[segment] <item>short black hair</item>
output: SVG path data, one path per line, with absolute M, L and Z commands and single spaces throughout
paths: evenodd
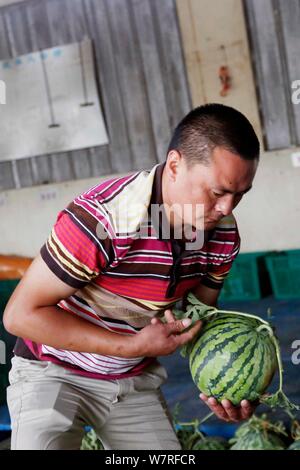
M 181 121 L 174 130 L 168 149 L 168 153 L 172 150 L 178 150 L 187 161 L 188 166 L 198 163 L 209 164 L 210 156 L 215 147 L 222 147 L 246 160 L 252 160 L 259 159 L 259 155 L 260 147 L 258 138 L 249 120 L 239 111 L 231 107 L 222 104 L 214 103 L 210 103 L 196 108 L 189 112 Z

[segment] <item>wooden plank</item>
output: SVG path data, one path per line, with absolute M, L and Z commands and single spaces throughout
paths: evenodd
M 271 0 L 246 0 L 246 4 L 255 58 L 257 76 L 259 85 L 261 104 L 261 110 L 264 120 L 265 136 L 268 150 L 275 149 L 285 148 L 291 145 L 288 111 L 285 90 L 284 73 L 281 60 L 273 8 Z
M 92 177 L 108 175 L 113 173 L 111 163 L 110 155 L 108 150 L 108 146 L 100 146 L 96 147 L 88 148 L 90 163 L 91 167 Z
M 32 51 L 39 51 L 51 47 L 51 41 L 49 25 L 47 19 L 47 14 L 45 1 L 43 0 L 42 1 L 32 2 L 28 5 L 26 10 L 30 36 L 32 47 Z M 31 161 L 33 177 L 33 184 L 38 185 L 53 182 L 53 175 L 51 174 L 50 155 L 39 155 L 41 156 L 32 157 Z
M 32 25 L 31 18 L 29 14 L 29 3 L 23 3 L 25 4 L 15 6 L 7 11 L 7 18 L 9 22 L 11 34 L 11 45 L 14 55 L 17 56 L 29 53 L 33 50 L 37 50 L 33 43 L 34 38 L 31 33 L 32 29 Z M 18 174 L 18 178 L 20 187 L 26 187 L 41 183 L 49 178 L 49 167 L 47 159 L 39 159 L 33 155 L 32 157 L 24 159 L 16 160 L 14 164 L 16 170 Z M 35 2 L 32 6 L 36 6 Z
M 62 45 L 67 44 L 71 42 L 71 36 L 70 27 L 68 19 L 68 15 L 69 13 L 67 3 L 63 0 L 47 0 L 46 4 L 46 8 L 49 25 L 51 41 L 52 46 Z
M 27 19 L 29 26 L 29 32 L 31 40 L 32 46 L 32 50 L 35 51 L 46 49 L 52 47 L 51 38 L 49 24 L 47 16 L 46 4 L 46 0 L 38 0 L 40 1 L 33 2 L 27 5 Z
M 25 52 L 30 45 L 26 33 L 26 28 L 29 25 L 21 25 L 21 21 L 19 9 L 19 6 L 12 6 L 11 8 L 7 8 L 4 12 L 4 18 L 8 41 L 9 41 L 9 52 L 11 53 L 11 57 L 16 57 Z M 32 172 L 30 162 L 27 158 L 20 160 L 15 160 L 11 162 L 12 172 L 14 180 L 14 186 L 17 188 L 31 186 L 33 181 L 32 176 Z M 22 32 L 25 37 L 23 43 L 25 44 L 20 44 L 22 41 L 18 28 L 22 28 Z
M 61 152 L 63 153 L 52 154 L 49 162 L 52 176 L 52 182 L 62 182 L 71 180 L 76 179 L 72 161 L 69 157 L 69 153 L 65 152 Z
M 287 64 L 287 82 L 285 88 L 288 95 L 287 99 L 292 117 L 292 144 L 300 145 L 300 108 L 299 104 L 293 104 L 291 100 L 289 99 L 294 90 L 291 89 L 292 82 L 300 79 L 299 47 L 300 35 L 299 27 L 300 21 L 300 5 L 298 0 L 289 0 L 289 2 L 279 0 L 278 6 L 279 8 L 278 14 L 282 25 L 282 31 L 284 43 L 284 50 L 286 54 Z
M 32 51 L 32 45 L 30 36 L 29 27 L 26 10 L 26 3 L 22 4 L 16 5 L 6 10 L 5 15 L 9 23 L 10 37 L 11 48 L 13 52 L 13 56 L 16 57 L 20 55 L 26 54 Z
M 7 32 L 7 28 L 4 16 L 3 17 L 3 12 L 0 11 L 0 60 L 2 60 L 7 59 L 12 57 L 12 53 L 10 47 L 9 40 Z
M 89 154 L 87 149 L 78 149 L 80 150 L 76 150 L 69 152 L 68 152 L 70 160 L 71 160 L 73 168 L 75 180 L 76 179 L 88 178 L 92 176 L 92 172 L 90 163 L 89 158 Z
M 1 190 L 10 189 L 15 188 L 15 184 L 12 166 L 11 162 L 1 162 L 0 167 L 0 186 Z M 10 58 L 11 54 L 9 44 L 6 27 L 3 16 L 0 10 L 0 60 Z
M 72 38 L 69 23 L 69 11 L 66 2 L 61 0 L 47 0 L 46 5 L 46 9 L 49 27 L 51 42 L 52 47 L 58 45 L 68 44 L 72 42 Z M 53 181 L 58 182 L 72 180 L 75 176 L 74 163 L 70 152 L 61 152 L 63 153 L 52 154 L 50 157 L 50 166 L 53 172 Z
M 131 2 L 122 0 L 108 0 L 106 3 L 112 30 L 111 37 L 114 47 L 114 55 L 115 65 L 119 79 L 119 84 L 126 118 L 130 147 L 132 154 L 134 168 L 148 168 L 157 162 L 156 151 L 153 140 L 151 127 L 151 121 L 144 82 L 144 78 L 139 50 L 140 47 L 133 22 L 133 15 L 131 9 Z
M 133 166 L 133 162 L 128 139 L 126 120 L 121 95 L 115 61 L 115 52 L 112 43 L 111 30 L 107 13 L 106 4 L 105 0 L 85 0 L 84 4 L 88 22 L 89 35 L 93 38 L 95 45 L 95 54 L 97 61 L 97 74 L 102 94 L 102 108 L 103 108 L 110 141 L 108 149 L 112 173 L 124 173 L 130 171 Z M 97 155 L 107 151 L 100 147 L 91 155 Z M 97 168 L 99 161 L 97 157 L 93 164 Z
M 65 0 L 67 14 L 67 18 L 69 31 L 70 42 L 79 42 L 87 37 L 87 27 L 85 14 L 82 2 L 82 0 Z M 87 149 L 79 149 L 69 153 L 69 158 L 72 163 L 76 180 L 77 179 L 92 177 L 90 158 L 89 157 L 89 153 Z
M 177 0 L 176 3 L 178 16 L 182 39 L 185 61 L 187 69 L 188 81 L 190 86 L 192 103 L 194 107 L 207 103 L 209 101 L 206 91 L 206 86 L 204 78 L 202 61 L 201 46 L 199 43 L 199 29 L 197 26 L 198 14 L 202 20 L 202 14 L 194 10 L 194 4 L 189 0 Z
M 71 37 L 74 42 L 81 41 L 88 36 L 86 12 L 84 7 L 83 0 L 63 0 L 65 1 L 68 13 L 69 28 Z
M 191 103 L 184 62 L 177 17 L 176 6 L 174 0 L 151 0 L 150 5 L 153 10 L 153 14 L 156 25 L 156 31 L 161 59 L 161 67 L 164 73 L 164 84 L 169 112 L 169 117 L 172 130 L 191 108 Z
M 169 143 L 171 131 L 170 126 L 166 98 L 163 83 L 165 78 L 160 63 L 158 51 L 158 42 L 155 34 L 153 20 L 152 12 L 150 7 L 149 0 L 132 0 L 135 23 L 136 27 L 141 51 L 141 55 L 149 106 L 151 115 L 152 127 L 156 146 L 156 150 L 159 161 L 164 161 L 166 156 L 166 151 Z
M 0 165 L 0 190 L 13 189 L 15 188 L 15 185 L 13 173 L 12 166 L 11 162 L 1 162 Z

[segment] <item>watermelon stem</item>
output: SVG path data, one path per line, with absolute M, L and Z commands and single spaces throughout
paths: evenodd
M 300 409 L 298 406 L 290 402 L 290 401 L 283 391 L 283 374 L 284 370 L 281 357 L 280 347 L 273 330 L 270 325 L 260 325 L 257 329 L 257 331 L 261 331 L 262 329 L 266 329 L 270 335 L 270 336 L 275 348 L 278 365 L 279 377 L 279 387 L 276 393 L 269 396 L 265 396 L 260 398 L 260 402 L 268 405 L 272 408 L 277 407 L 283 408 L 288 415 L 292 418 L 293 416 L 291 411 Z
M 204 418 L 199 421 L 200 420 L 196 420 L 191 422 L 178 422 L 176 423 L 180 426 L 195 426 L 195 425 L 199 426 L 205 422 L 211 417 L 215 415 L 214 412 L 209 412 Z
M 282 363 L 280 350 L 278 342 L 275 337 L 273 330 L 270 325 L 268 325 L 262 324 L 264 325 L 260 325 L 257 329 L 257 333 L 258 332 L 264 329 L 267 330 L 270 335 L 270 336 L 275 348 L 278 365 L 279 373 L 279 390 L 282 391 L 283 385 L 283 365 Z
M 225 314 L 223 313 L 234 314 L 240 316 L 245 316 L 243 317 L 251 318 L 255 319 L 259 321 L 265 326 L 271 329 L 271 328 L 268 322 L 257 316 L 256 315 L 239 312 L 235 311 L 219 310 L 215 310 L 219 313 Z

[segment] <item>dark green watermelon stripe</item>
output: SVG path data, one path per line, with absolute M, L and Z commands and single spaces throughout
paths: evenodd
M 272 369 L 277 368 L 278 364 L 277 365 L 276 350 L 274 344 L 271 338 L 270 337 L 267 341 L 266 338 L 264 343 L 267 349 L 267 353 L 270 358 L 272 357 Z
M 218 344 L 219 339 L 224 339 L 224 334 L 229 334 L 227 333 L 235 332 L 236 330 L 240 331 L 240 327 L 236 327 L 228 326 L 225 328 L 220 326 L 220 330 L 216 328 L 214 330 L 214 334 L 212 335 L 208 332 L 205 331 L 197 340 L 194 344 L 191 353 L 192 357 L 193 355 L 198 354 L 197 343 L 201 341 L 201 350 L 203 350 L 207 345 L 211 345 L 213 341 L 213 343 L 217 343 Z
M 258 339 L 256 338 L 253 345 L 253 338 L 250 338 L 237 352 L 232 355 L 233 356 L 229 365 L 221 371 L 216 378 L 212 381 L 211 386 L 216 392 L 220 397 L 224 391 L 229 390 L 235 385 L 236 387 L 237 380 L 241 374 L 245 372 L 245 368 L 250 364 L 253 359 L 253 355 L 257 346 Z M 228 376 L 226 380 L 226 377 L 231 370 L 234 374 L 230 381 Z M 222 384 L 222 388 L 218 390 L 217 385 L 221 383 Z M 244 360 L 243 355 L 239 355 L 240 351 L 245 353 Z M 238 366 L 237 362 L 243 360 L 241 365 Z M 249 350 L 247 350 L 247 346 L 251 346 Z
M 256 392 L 258 396 L 258 389 L 259 383 L 264 375 L 264 371 L 265 355 L 265 346 L 263 342 L 260 342 L 260 347 L 262 348 L 260 362 L 259 361 L 259 366 L 258 368 L 261 373 L 258 373 L 252 383 L 249 389 L 248 395 L 250 396 L 255 392 Z
M 242 340 L 249 335 L 249 330 L 243 331 L 238 327 L 235 332 L 235 329 L 234 329 L 226 334 L 218 337 L 219 341 L 205 341 L 205 345 L 201 340 L 195 344 L 190 356 L 190 368 L 196 370 L 199 364 L 205 360 L 207 355 L 212 355 L 214 351 L 222 351 L 232 342 L 236 344 L 236 348 L 238 348 L 238 342 Z
M 224 320 L 232 322 L 240 322 L 243 324 L 247 324 L 255 328 L 261 324 L 258 320 L 240 315 L 230 314 L 220 314 L 212 321 L 215 323 L 219 321 L 223 321 Z
M 215 355 L 217 352 L 221 352 L 230 342 L 236 342 L 233 340 L 237 339 L 235 340 L 241 339 L 241 337 L 249 334 L 249 332 L 241 333 L 240 332 L 234 335 L 233 335 L 229 338 L 227 338 L 222 342 L 218 344 L 213 344 L 213 349 L 207 353 L 205 355 L 203 359 L 201 357 L 201 353 L 199 356 L 199 360 L 194 364 L 197 364 L 197 369 L 195 374 L 194 379 L 196 383 L 199 381 L 199 377 L 204 367 L 210 360 L 214 359 Z M 251 340 L 252 342 L 252 337 Z
M 249 357 L 251 359 L 250 355 L 252 351 L 255 346 L 255 341 L 253 344 L 253 339 L 249 338 L 236 352 L 240 357 L 235 356 L 235 359 L 231 354 L 230 361 L 225 364 L 215 379 L 211 381 L 211 388 L 215 397 L 218 398 L 222 395 L 222 393 L 235 384 L 240 374 L 242 369 L 247 362 L 249 365 Z M 205 379 L 205 367 L 203 369 L 201 377 Z M 210 371 L 212 364 L 208 364 L 208 371 Z
M 250 376 L 245 386 L 247 389 L 247 396 L 253 400 L 256 399 L 261 392 L 265 387 L 265 382 L 266 378 L 269 374 L 266 368 L 269 368 L 268 362 L 267 358 L 269 357 L 265 349 L 264 339 L 259 338 L 258 346 L 256 351 L 255 356 L 257 366 L 255 368 L 251 378 Z M 232 396 L 237 394 L 239 392 L 234 390 L 227 390 Z
M 205 332 L 194 345 L 190 357 L 190 363 L 193 368 L 194 362 L 202 362 L 203 355 L 204 357 L 209 353 L 212 348 L 214 349 L 220 345 L 224 346 L 234 339 L 236 339 L 241 335 L 249 334 L 249 329 L 244 327 L 242 330 L 240 327 L 228 328 L 217 331 L 215 335 L 208 335 L 207 338 Z M 239 331 L 236 333 L 234 332 Z
M 228 390 L 231 396 L 235 397 L 238 393 L 242 391 L 244 388 L 247 389 L 247 397 L 249 388 L 248 384 L 256 379 L 258 375 L 262 374 L 262 372 L 259 366 L 262 357 L 263 356 L 259 357 L 259 350 L 258 346 L 255 355 L 252 359 L 251 364 L 242 382 L 237 382 L 237 384 Z
M 224 325 L 239 325 L 242 327 L 249 326 L 247 327 L 254 328 L 254 330 L 257 326 L 257 324 L 253 324 L 253 322 L 247 322 L 243 321 L 240 317 L 235 317 L 233 318 L 229 316 L 223 316 L 221 317 L 216 319 L 216 320 L 206 323 L 203 328 L 203 331 L 207 332 L 210 331 L 215 328 Z

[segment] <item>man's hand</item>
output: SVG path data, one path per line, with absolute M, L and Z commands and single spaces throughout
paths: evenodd
M 134 336 L 136 356 L 143 356 L 154 357 L 172 354 L 177 348 L 185 344 L 194 338 L 198 333 L 203 322 L 197 321 L 188 331 L 184 332 L 184 330 L 190 326 L 191 322 L 189 319 L 177 320 L 174 317 L 170 309 L 165 311 L 165 317 L 168 323 L 163 323 L 160 319 L 156 318 L 151 319 L 151 324 L 143 328 L 139 333 Z
M 206 404 L 215 414 L 219 418 L 227 422 L 238 422 L 249 419 L 253 413 L 258 403 L 253 403 L 243 399 L 239 406 L 234 406 L 229 400 L 225 399 L 220 403 L 213 397 L 208 397 L 201 392 L 200 397 Z

